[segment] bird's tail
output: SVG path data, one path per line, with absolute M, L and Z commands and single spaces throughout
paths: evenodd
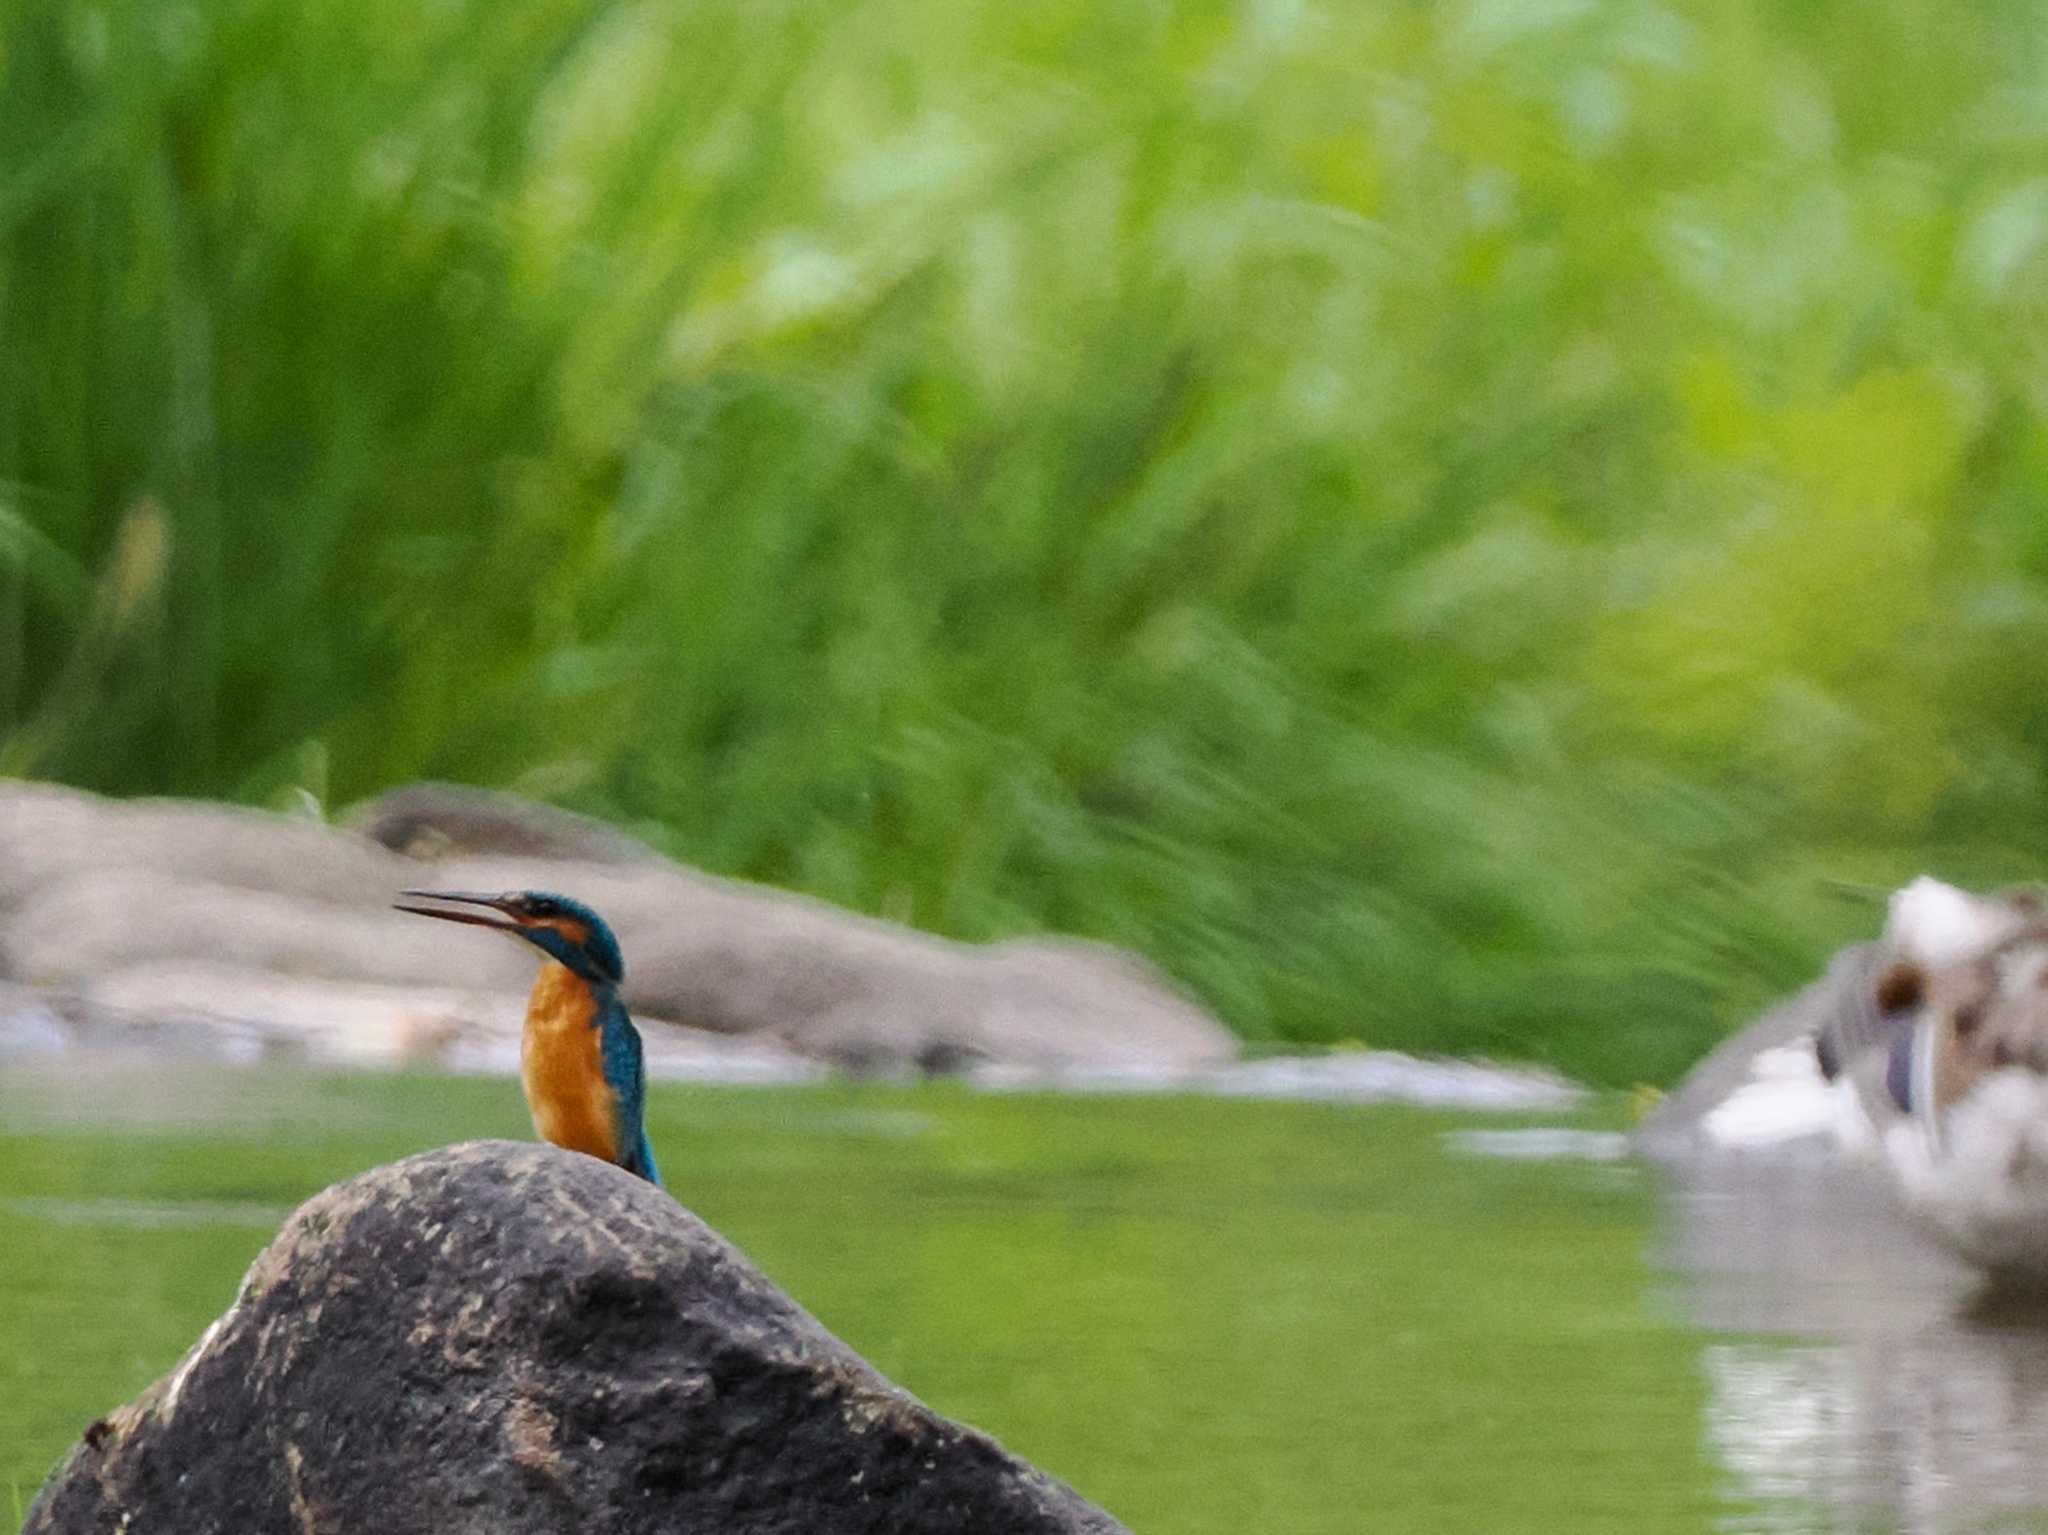
M 620 1164 L 627 1170 L 659 1187 L 662 1183 L 649 1142 L 643 1130 L 631 1154 Z

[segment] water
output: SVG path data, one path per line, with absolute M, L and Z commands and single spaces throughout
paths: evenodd
M 1666 1304 L 1691 1326 L 1703 1386 L 1700 1439 L 1718 1479 L 1717 1529 L 1732 1532 L 1895 1531 L 1921 1535 L 2048 1528 L 2048 1294 L 1995 1287 L 1902 1216 L 1874 1170 L 1847 1167 L 1812 1149 L 1765 1156 L 1720 1156 L 1640 1168 L 1656 1196 L 1648 1252 L 1654 1276 L 1649 1304 Z M 1613 1160 L 1625 1138 L 1590 1130 L 1481 1130 L 1448 1132 L 1445 1145 L 1497 1158 Z
M 1752 1161 L 1656 1170 L 1620 1156 L 1618 1105 L 1520 1118 L 1348 1105 L 982 1093 L 938 1087 L 685 1088 L 664 1083 L 650 1106 L 673 1188 L 877 1366 L 945 1411 L 985 1427 L 1131 1524 L 1159 1535 L 1347 1535 L 1351 1532 L 2048 1531 L 2048 1323 L 2031 1307 L 1993 1296 L 1897 1218 L 1877 1187 L 1814 1165 Z M 497 1080 L 326 1076 L 287 1070 L 75 1073 L 0 1073 L 0 1508 L 21 1504 L 82 1424 L 163 1373 L 222 1306 L 283 1212 L 326 1183 L 405 1152 L 470 1136 L 527 1134 L 515 1088 Z
M 1731 1531 L 1894 1530 L 1920 1535 L 1992 1530 L 2048 1530 L 2048 1300 L 1994 1291 L 1897 1214 L 1875 1178 L 1817 1159 L 1732 1159 L 1663 1170 L 1656 1256 L 1684 1313 L 1700 1331 L 1699 1360 L 1707 1394 L 1701 1433 L 1735 1503 L 1750 1507 L 1720 1521 Z

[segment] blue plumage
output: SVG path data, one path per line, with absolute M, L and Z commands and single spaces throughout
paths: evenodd
M 608 985 L 598 989 L 601 1063 L 604 1076 L 614 1095 L 614 1132 L 621 1166 L 656 1184 L 661 1182 L 644 1126 L 645 1083 L 642 1040 L 625 1007 Z

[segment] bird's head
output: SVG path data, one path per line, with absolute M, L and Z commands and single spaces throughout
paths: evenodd
M 532 944 L 590 985 L 615 986 L 623 979 L 623 961 L 617 941 L 606 923 L 590 907 L 567 897 L 543 891 L 515 891 L 497 895 L 407 889 L 402 895 L 479 910 L 395 903 L 397 910 L 506 931 Z

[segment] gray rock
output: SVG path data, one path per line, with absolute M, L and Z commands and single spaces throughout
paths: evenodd
M 1121 1530 L 1113 1519 L 978 1432 L 943 1419 L 885 1380 L 772 1285 L 733 1248 L 659 1190 L 596 1160 L 545 1147 L 475 1142 L 413 1157 L 329 1189 L 302 1207 L 252 1266 L 235 1303 L 167 1377 L 89 1428 L 30 1508 L 24 1535 L 145 1530 L 173 1535 L 282 1529 L 414 1532 L 666 1531 L 1028 1535 Z
M 659 862 L 661 856 L 645 844 L 600 821 L 499 791 L 442 783 L 419 783 L 393 790 L 352 808 L 342 822 L 381 846 L 421 862 L 438 862 L 479 854 L 616 863 Z
M 467 1074 L 517 1075 L 526 1000 L 524 990 L 492 992 L 305 978 L 214 963 L 180 961 L 144 964 L 91 977 L 58 1004 L 89 1018 L 124 1022 L 130 1043 L 147 1046 L 181 1023 L 255 1036 L 269 1053 L 287 1053 L 314 1065 L 370 1068 L 411 1065 Z M 651 1079 L 767 1083 L 814 1082 L 827 1069 L 766 1037 L 731 1037 L 677 1027 L 642 1013 L 646 1072 Z M 0 1059 L 8 1050 L 7 988 L 0 985 Z
M 318 823 L 204 802 L 163 799 L 113 800 L 54 785 L 0 779 L 0 914 L 78 875 L 116 870 L 142 871 L 167 879 L 297 896 L 332 903 L 370 904 L 403 880 L 416 866 L 363 838 L 340 835 Z
M 223 884 L 117 862 L 55 881 L 26 896 L 5 924 L 5 951 L 14 976 L 40 986 L 75 986 L 91 977 L 144 965 L 196 960 L 289 976 L 523 993 L 531 982 L 533 963 L 510 944 L 450 942 L 446 931 L 390 909 L 410 870 L 396 870 L 349 903 L 320 899 L 289 890 Z
M 960 1070 L 988 1061 L 1039 1069 L 1188 1069 L 1232 1060 L 1234 1037 L 1138 957 L 1099 945 L 1051 938 L 978 945 L 953 942 L 767 887 L 713 877 L 670 862 L 606 827 L 508 797 L 423 785 L 378 799 L 359 817 L 370 835 L 241 811 L 167 801 L 116 802 L 40 785 L 0 782 L 0 975 L 84 996 L 110 977 L 220 967 L 286 979 L 523 995 L 533 975 L 530 952 L 389 910 L 400 888 L 555 889 L 592 903 L 618 931 L 627 958 L 626 1000 L 641 1015 L 720 1033 L 756 1035 L 830 1064 L 891 1072 Z M 371 835 L 433 853 L 429 863 L 388 850 Z M 140 1019 L 151 1002 L 128 987 L 119 1005 Z M 243 1008 L 271 993 L 250 987 Z
M 60 1016 L 41 994 L 27 988 L 0 983 L 0 1061 L 63 1054 L 71 1045 L 71 1033 Z
M 856 1070 L 929 1069 L 995 1059 L 1040 1068 L 1211 1065 L 1236 1056 L 1235 1037 L 1139 957 L 1089 942 L 1036 939 L 981 946 L 951 941 L 767 887 L 722 879 L 665 863 L 640 866 L 472 857 L 434 871 L 446 887 L 493 890 L 539 885 L 573 894 L 598 909 L 615 929 L 626 955 L 625 997 L 635 1011 L 725 1033 L 765 1033 L 805 1053 Z

